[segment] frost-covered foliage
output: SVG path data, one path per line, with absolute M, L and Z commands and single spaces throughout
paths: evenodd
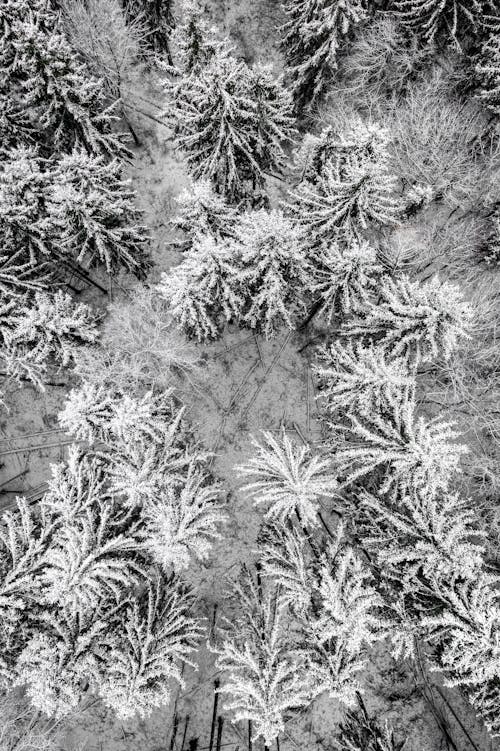
M 156 53 L 165 54 L 170 60 L 170 40 L 175 24 L 172 8 L 173 0 L 125 0 L 124 4 L 128 25 L 139 25 L 144 28 L 141 41 L 144 46 Z
M 221 538 L 219 528 L 227 520 L 219 501 L 221 494 L 221 487 L 199 468 L 193 460 L 189 463 L 186 475 L 181 484 L 173 479 L 159 496 L 150 498 L 144 506 L 144 515 L 146 522 L 146 545 L 154 560 L 164 568 L 179 571 L 188 567 L 193 558 L 203 561 L 207 559 L 214 541 Z
M 484 44 L 482 48 L 476 68 L 476 72 L 479 79 L 480 87 L 479 96 L 486 106 L 496 114 L 500 114 L 500 39 L 497 33 L 490 36 Z
M 16 0 L 3 6 L 4 32 L 0 41 L 0 66 L 4 72 L 0 93 L 4 115 L 2 124 L 11 143 L 16 144 L 20 136 L 39 143 L 43 148 L 69 150 L 79 141 L 91 152 L 111 154 L 124 151 L 122 141 L 112 130 L 113 117 L 105 102 L 100 82 L 90 76 L 86 66 L 82 64 L 61 32 L 57 15 L 47 0 Z M 17 120 L 21 126 L 17 129 Z
M 237 213 L 235 209 L 227 204 L 223 197 L 214 191 L 209 181 L 205 180 L 200 180 L 193 183 L 191 187 L 183 191 L 176 199 L 179 209 L 178 213 L 171 221 L 174 228 L 181 231 L 184 239 L 177 244 L 181 250 L 190 250 L 195 239 L 200 235 L 210 235 L 216 240 L 222 240 L 233 236 Z
M 86 266 L 99 263 L 105 266 L 107 272 L 111 273 L 121 267 L 141 277 L 148 265 L 146 252 L 147 230 L 140 222 L 140 214 L 134 204 L 134 193 L 131 189 L 129 181 L 123 179 L 121 162 L 116 159 L 110 161 L 100 156 L 90 156 L 79 148 L 59 160 L 53 176 L 48 208 L 50 219 L 59 229 L 58 245 L 62 251 Z
M 263 585 L 245 568 L 233 588 L 236 611 L 233 618 L 226 621 L 221 646 L 217 648 L 217 667 L 225 673 L 220 691 L 229 695 L 225 702 L 225 709 L 234 712 L 234 721 L 247 720 L 252 722 L 254 738 L 263 737 L 268 747 L 284 729 L 286 716 L 290 711 L 308 705 L 312 697 L 309 682 L 305 679 L 304 668 L 296 658 L 288 640 L 284 611 L 285 602 L 277 587 Z
M 34 148 L 25 146 L 9 150 L 1 166 L 0 177 L 0 235 L 5 245 L 33 265 L 45 262 L 53 271 L 70 259 L 84 266 L 102 264 L 109 274 L 122 267 L 140 276 L 148 264 L 146 250 L 147 235 L 145 227 L 139 223 L 140 215 L 134 206 L 134 195 L 127 181 L 123 179 L 121 165 L 118 159 L 107 160 L 101 155 L 90 155 L 80 147 L 56 160 L 42 159 Z
M 384 636 L 384 625 L 380 617 L 382 601 L 375 591 L 371 576 L 360 560 L 345 543 L 341 526 L 337 531 L 336 538 L 320 548 L 321 540 L 307 539 L 289 524 L 285 527 L 274 525 L 266 529 L 260 539 L 264 578 L 270 578 L 282 593 L 295 623 L 291 633 L 295 635 L 297 652 L 304 661 L 305 671 L 303 680 L 310 685 L 312 698 L 325 691 L 346 705 L 352 705 L 359 689 L 358 674 L 363 667 L 365 647 Z
M 419 364 L 441 357 L 448 360 L 460 341 L 469 336 L 473 317 L 472 307 L 464 301 L 460 290 L 457 286 L 440 280 L 437 276 L 426 282 L 411 281 L 409 277 L 403 276 L 397 279 L 386 277 L 380 291 L 380 301 L 369 306 L 366 310 L 363 318 L 348 327 L 348 331 L 351 335 L 375 338 L 380 346 L 384 347 L 391 358 L 403 357 L 411 363 Z
M 272 78 L 267 68 L 250 69 L 243 61 L 236 60 L 227 48 L 219 46 L 204 65 L 198 65 L 188 74 L 183 74 L 169 86 L 173 100 L 167 116 L 172 120 L 179 147 L 185 152 L 188 165 L 194 179 L 208 179 L 229 202 L 235 202 L 250 195 L 265 184 L 265 171 L 280 169 L 284 158 L 283 142 L 294 137 L 289 98 L 280 81 Z
M 253 477 L 252 481 L 243 488 L 257 504 L 262 503 L 268 505 L 267 516 L 283 520 L 288 519 L 296 512 L 304 523 L 313 526 L 318 524 L 317 514 L 320 498 L 331 496 L 337 485 L 336 479 L 332 473 L 330 461 L 313 455 L 309 446 L 300 446 L 293 442 L 283 430 L 277 438 L 268 432 L 263 431 L 264 446 L 252 438 L 252 444 L 257 454 L 238 469 L 241 474 Z
M 319 297 L 321 314 L 329 325 L 337 318 L 363 310 L 369 302 L 373 294 L 378 287 L 382 269 L 378 261 L 376 252 L 366 241 L 353 239 L 346 244 L 335 241 L 317 250 L 317 255 L 314 266 L 312 292 Z
M 497 0 L 392 0 L 391 5 L 403 24 L 412 30 L 427 43 L 432 43 L 440 41 L 450 42 L 460 49 L 462 44 L 469 34 L 480 36 L 482 31 L 488 28 L 496 29 L 500 21 L 500 7 Z
M 238 320 L 243 303 L 241 288 L 242 283 L 240 266 L 231 247 L 226 244 L 218 243 L 209 235 L 200 235 L 195 239 L 192 249 L 186 253 L 183 261 L 169 273 L 163 273 L 157 288 L 158 293 L 168 303 L 172 315 L 189 337 L 201 341 L 218 338 L 229 321 Z
M 216 28 L 208 25 L 201 0 L 182 0 L 181 7 L 181 18 L 173 34 L 173 46 L 175 47 L 176 69 L 185 76 L 192 74 L 196 75 L 200 69 L 210 61 L 217 51 L 227 49 L 228 44 L 227 39 L 219 40 Z
M 384 414 L 406 394 L 407 398 L 412 395 L 414 387 L 414 379 L 408 372 L 406 363 L 402 358 L 388 359 L 386 352 L 381 348 L 372 344 L 364 345 L 359 342 L 348 341 L 344 343 L 337 341 L 320 349 L 318 353 L 318 362 L 313 368 L 320 390 L 320 396 L 328 413 L 333 416 L 340 411 L 363 415 Z
M 305 237 L 311 237 L 313 242 L 330 241 L 340 233 L 357 236 L 372 224 L 379 225 L 392 224 L 396 222 L 401 210 L 401 205 L 396 193 L 397 179 L 389 170 L 389 156 L 388 151 L 389 133 L 377 123 L 364 122 L 357 117 L 342 134 L 337 135 L 330 129 L 325 130 L 310 146 L 304 172 L 306 179 L 291 196 L 294 201 L 289 207 L 304 231 Z M 318 176 L 313 182 L 307 181 L 307 173 Z
M 294 329 L 293 315 L 304 308 L 302 297 L 309 278 L 309 264 L 303 245 L 299 229 L 278 210 L 268 211 L 261 209 L 243 215 L 235 229 L 235 241 L 230 246 L 241 267 L 240 275 L 242 292 L 245 302 L 241 315 L 241 322 L 251 328 L 263 332 L 266 338 L 271 338 L 283 324 Z
M 5 362 L 8 373 L 15 378 L 27 378 L 43 389 L 42 377 L 50 364 L 67 366 L 73 361 L 77 347 L 94 343 L 98 335 L 94 315 L 85 303 L 74 303 L 69 295 L 60 291 L 54 295 L 36 291 L 32 298 L 27 297 L 20 300 L 13 299 L 0 308 L 0 356 Z
M 192 604 L 192 598 L 173 577 L 159 577 L 151 581 L 140 595 L 126 600 L 120 613 L 120 622 L 109 640 L 108 669 L 99 684 L 99 693 L 105 703 L 122 719 L 129 719 L 137 714 L 143 718 L 149 716 L 154 709 L 169 704 L 173 680 L 183 686 L 181 664 L 190 663 L 189 658 L 200 638 L 202 631 L 199 625 L 189 614 Z
M 172 679 L 181 681 L 181 664 L 187 661 L 201 630 L 189 614 L 192 599 L 172 573 L 169 577 L 158 574 L 144 542 L 145 518 L 139 513 L 131 513 L 109 483 L 106 458 L 71 450 L 68 463 L 52 466 L 53 475 L 35 513 L 21 498 L 16 510 L 4 517 L 0 525 L 0 608 L 2 616 L 0 672 L 4 686 L 23 683 L 34 706 L 50 716 L 60 717 L 77 707 L 87 685 L 99 693 L 108 705 L 123 717 L 133 715 L 136 711 L 145 716 L 168 699 Z
M 393 497 L 410 492 L 422 491 L 431 493 L 448 488 L 452 476 L 459 470 L 461 456 L 468 451 L 465 445 L 455 443 L 459 435 L 452 425 L 441 420 L 426 421 L 424 417 L 416 417 L 414 400 L 405 398 L 393 401 L 391 412 L 383 414 L 369 413 L 365 415 L 348 414 L 350 425 L 338 427 L 349 439 L 349 444 L 337 451 L 335 458 L 338 470 L 344 477 L 343 483 L 347 485 L 362 477 L 381 469 L 383 473 L 379 488 L 381 494 L 389 493 Z
M 396 741 L 392 730 L 387 723 L 383 725 L 374 717 L 370 717 L 362 700 L 361 696 L 357 695 L 357 700 L 359 707 L 355 709 L 349 709 L 339 729 L 339 737 L 336 742 L 336 748 L 340 751 L 402 751 L 407 739 Z
M 283 47 L 297 112 L 301 113 L 304 107 L 316 106 L 337 67 L 337 56 L 342 44 L 348 39 L 354 27 L 367 18 L 366 3 L 360 0 L 287 0 L 283 5 L 288 18 L 281 30 Z

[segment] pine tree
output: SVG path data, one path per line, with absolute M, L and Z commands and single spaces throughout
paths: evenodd
M 448 359 L 461 340 L 469 337 L 473 316 L 472 309 L 468 303 L 464 302 L 459 287 L 442 281 L 436 276 L 426 283 L 412 282 L 406 275 L 397 279 L 386 277 L 380 291 L 380 301 L 368 308 L 364 318 L 347 328 L 348 334 L 376 337 L 380 345 L 384 347 L 391 358 L 405 357 L 410 363 L 417 365 L 441 357 Z
M 500 7 L 497 0 L 393 0 L 392 6 L 404 25 L 411 29 L 427 43 L 431 44 L 440 40 L 449 41 L 460 50 L 468 34 L 478 36 L 486 28 L 497 29 L 500 22 Z
M 284 521 L 297 512 L 304 524 L 313 526 L 318 524 L 317 513 L 320 499 L 333 493 L 337 485 L 336 480 L 332 473 L 330 461 L 311 454 L 310 446 L 299 446 L 293 443 L 283 430 L 277 439 L 270 432 L 263 431 L 264 445 L 260 444 L 256 439 L 252 439 L 252 445 L 258 454 L 237 469 L 241 474 L 250 476 L 254 479 L 243 488 L 257 504 L 264 503 L 269 507 L 266 516 Z
M 334 239 L 340 234 L 357 237 L 361 231 L 373 225 L 395 224 L 403 207 L 396 194 L 397 178 L 389 172 L 389 157 L 388 150 L 389 136 L 386 130 L 376 123 L 366 123 L 356 118 L 344 134 L 331 141 L 327 140 L 326 153 L 331 153 L 315 183 L 302 182 L 292 196 L 295 202 L 288 207 L 303 228 L 305 238 L 314 237 L 314 244 Z M 316 158 L 322 160 L 321 153 Z
M 305 107 L 314 107 L 327 87 L 328 83 L 337 67 L 337 56 L 343 42 L 348 39 L 353 28 L 367 18 L 364 0 L 297 0 L 285 0 L 284 9 L 288 18 L 282 29 L 282 44 L 292 84 L 293 95 L 298 113 Z
M 282 324 L 294 329 L 293 314 L 305 308 L 301 298 L 309 280 L 309 264 L 301 242 L 300 233 L 290 220 L 279 211 L 268 211 L 261 209 L 243 215 L 235 231 L 236 239 L 234 256 L 241 259 L 243 289 L 245 304 L 241 318 L 242 322 L 251 328 L 262 331 L 267 339 L 276 334 Z
M 266 746 L 270 746 L 284 729 L 286 713 L 308 705 L 311 699 L 310 686 L 302 665 L 295 659 L 288 644 L 284 619 L 284 601 L 279 591 L 272 587 L 262 587 L 247 569 L 243 569 L 238 582 L 234 584 L 233 593 L 237 610 L 232 619 L 226 621 L 221 646 L 214 650 L 217 654 L 217 666 L 225 675 L 220 691 L 229 696 L 224 708 L 234 712 L 234 721 L 247 720 L 252 722 L 254 739 L 263 736 Z
M 4 17 L 6 33 L 2 36 L 0 44 L 0 67 L 7 72 L 4 88 L 28 116 L 28 122 L 23 125 L 44 148 L 49 148 L 53 142 L 59 150 L 69 150 L 79 141 L 91 152 L 111 154 L 124 152 L 122 140 L 112 132 L 111 128 L 114 118 L 102 95 L 100 82 L 90 77 L 86 68 L 77 58 L 59 29 L 57 16 L 46 0 L 12 0 L 7 4 Z
M 190 663 L 189 656 L 200 639 L 202 630 L 191 616 L 192 597 L 175 578 L 156 576 L 139 595 L 126 602 L 115 631 L 109 640 L 109 651 L 106 657 L 106 669 L 100 680 L 99 693 L 106 705 L 113 709 L 120 719 L 129 719 L 137 714 L 143 718 L 148 717 L 154 709 L 169 703 L 172 680 L 183 685 L 181 665 Z
M 139 223 L 140 215 L 134 204 L 134 193 L 130 188 L 129 181 L 123 180 L 121 163 L 118 159 L 107 160 L 102 156 L 91 156 L 81 149 L 75 149 L 72 153 L 64 156 L 60 159 L 53 175 L 48 208 L 51 223 L 59 229 L 60 249 L 85 267 L 99 263 L 104 265 L 109 275 L 121 266 L 141 277 L 148 266 L 146 244 L 148 239 L 146 228 Z
M 497 115 L 500 114 L 500 39 L 498 34 L 492 34 L 486 41 L 482 47 L 476 67 L 476 72 L 479 79 L 480 86 L 479 97 L 490 110 Z
M 312 290 L 319 298 L 320 312 L 328 324 L 332 324 L 333 320 L 339 316 L 343 317 L 351 313 L 364 309 L 378 285 L 382 269 L 378 262 L 376 252 L 367 242 L 352 239 L 345 247 L 335 241 L 317 251 L 317 264 L 314 272 Z
M 333 416 L 337 413 L 347 412 L 367 416 L 390 412 L 394 404 L 413 397 L 414 379 L 409 373 L 406 363 L 402 358 L 388 359 L 385 350 L 373 344 L 365 346 L 359 342 L 349 340 L 345 343 L 337 341 L 319 350 L 319 363 L 313 366 L 313 371 L 318 381 L 321 396 L 326 411 Z
M 190 250 L 197 236 L 212 236 L 215 241 L 223 240 L 233 237 L 237 214 L 234 208 L 228 205 L 222 196 L 217 195 L 207 180 L 200 180 L 193 183 L 189 189 L 185 189 L 176 199 L 180 211 L 171 221 L 172 226 L 176 229 L 181 231 L 184 239 L 177 244 L 180 250 Z
M 219 484 L 210 481 L 210 477 L 199 469 L 195 462 L 191 462 L 187 469 L 186 477 L 179 483 L 171 480 L 170 486 L 164 486 L 163 491 L 158 497 L 147 502 L 144 508 L 146 546 L 152 557 L 164 570 L 172 569 L 178 572 L 188 567 L 193 558 L 205 562 L 215 541 L 222 538 L 218 528 L 227 520 L 219 501 L 221 494 L 221 488 Z
M 192 248 L 185 256 L 184 260 L 169 273 L 163 273 L 157 291 L 169 304 L 172 315 L 180 324 L 188 336 L 200 342 L 218 338 L 228 322 L 239 320 L 243 303 L 241 288 L 241 266 L 234 254 L 234 248 L 217 242 L 211 236 L 199 236 L 195 241 Z
M 181 22 L 177 25 L 173 35 L 173 41 L 177 54 L 177 72 L 186 77 L 199 72 L 213 58 L 217 51 L 228 50 L 228 39 L 219 40 L 217 36 L 217 29 L 206 22 L 206 11 L 202 5 L 201 0 L 182 0 Z

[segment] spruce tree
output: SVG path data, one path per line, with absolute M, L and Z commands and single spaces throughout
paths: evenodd
M 484 30 L 489 29 L 498 31 L 500 23 L 500 6 L 497 0 L 393 0 L 392 7 L 403 23 L 427 43 L 432 43 L 441 41 L 450 42 L 460 50 L 469 35 L 480 37 Z
M 185 256 L 184 260 L 170 272 L 162 274 L 161 280 L 157 288 L 159 294 L 168 302 L 173 317 L 177 320 L 188 336 L 199 341 L 218 339 L 228 322 L 239 320 L 243 304 L 241 265 L 235 256 L 233 249 L 225 244 L 217 243 L 211 236 L 199 236 L 194 243 L 192 248 Z
M 200 180 L 193 183 L 189 189 L 185 189 L 176 199 L 179 209 L 178 214 L 170 221 L 173 227 L 182 232 L 183 240 L 175 243 L 180 250 L 190 250 L 198 235 L 210 235 L 217 241 L 233 237 L 237 214 L 236 210 L 227 204 L 223 197 L 215 192 L 208 180 Z
M 235 230 L 235 242 L 230 244 L 236 258 L 240 259 L 241 268 L 242 292 L 245 297 L 245 303 L 241 318 L 242 322 L 251 328 L 263 332 L 267 339 L 272 338 L 283 324 L 290 328 L 295 328 L 294 318 L 299 311 L 304 311 L 303 295 L 307 287 L 310 274 L 308 261 L 299 231 L 290 220 L 277 210 L 269 211 L 263 209 L 243 214 Z
M 282 44 L 290 78 L 297 112 L 301 113 L 304 108 L 315 106 L 327 87 L 328 83 L 337 67 L 337 57 L 342 45 L 349 37 L 354 27 L 367 18 L 366 3 L 362 0 L 285 0 L 284 9 L 288 18 L 282 29 Z

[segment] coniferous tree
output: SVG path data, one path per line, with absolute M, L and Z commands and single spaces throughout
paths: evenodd
M 301 112 L 303 108 L 315 106 L 327 87 L 328 83 L 337 67 L 337 56 L 343 42 L 347 40 L 354 27 L 367 18 L 366 3 L 362 0 L 286 0 L 283 6 L 288 18 L 282 29 L 282 44 L 292 85 L 297 112 Z
M 263 737 L 268 747 L 284 729 L 286 713 L 309 704 L 311 697 L 311 688 L 302 664 L 297 661 L 287 639 L 284 617 L 284 601 L 278 589 L 271 585 L 263 587 L 247 569 L 243 569 L 238 582 L 234 584 L 233 593 L 237 610 L 233 619 L 226 621 L 221 646 L 215 649 L 217 656 L 217 667 L 226 674 L 220 690 L 228 696 L 224 707 L 234 712 L 234 721 L 247 720 L 252 722 L 254 738 Z
M 163 273 L 157 291 L 169 304 L 172 315 L 179 323 L 189 337 L 202 341 L 218 338 L 228 323 L 239 319 L 244 301 L 242 287 L 241 264 L 235 256 L 234 249 L 226 244 L 218 243 L 209 235 L 200 235 L 195 241 L 191 250 L 186 253 L 184 260 L 169 273 Z
M 119 718 L 127 719 L 137 714 L 144 719 L 156 708 L 169 703 L 173 681 L 183 685 L 181 668 L 183 664 L 192 664 L 189 659 L 202 634 L 200 626 L 190 615 L 192 596 L 174 577 L 157 577 L 147 583 L 142 593 L 129 599 L 124 603 L 116 629 L 108 640 L 109 650 L 105 672 L 102 671 L 99 686 L 99 693 L 106 705 L 115 711 Z
M 235 229 L 235 243 L 229 246 L 235 248 L 234 257 L 240 259 L 241 268 L 242 292 L 246 298 L 241 318 L 242 322 L 252 328 L 263 332 L 269 340 L 283 324 L 294 329 L 293 314 L 305 308 L 301 299 L 309 279 L 309 264 L 301 240 L 300 232 L 287 217 L 279 211 L 262 210 L 245 213 Z
M 133 22 L 139 22 L 145 26 L 144 43 L 146 47 L 157 53 L 166 55 L 170 65 L 172 61 L 170 43 L 172 32 L 175 27 L 175 20 L 173 15 L 172 0 L 123 0 L 127 17 Z
M 79 141 L 91 152 L 103 152 L 107 154 L 122 153 L 124 149 L 122 139 L 113 133 L 111 128 L 114 117 L 103 97 L 100 82 L 90 77 L 86 68 L 77 58 L 59 28 L 57 14 L 52 9 L 48 0 L 9 0 L 4 10 L 4 30 L 0 44 L 0 66 L 6 72 L 2 89 L 3 96 L 15 102 L 15 109 L 23 112 L 21 133 L 26 132 L 45 149 L 52 149 L 52 143 L 60 150 L 69 150 Z M 15 125 L 15 119 L 12 115 L 5 125 Z M 15 133 L 8 136 L 15 141 Z
M 257 504 L 263 503 L 268 506 L 267 516 L 283 521 L 297 512 L 304 523 L 313 526 L 318 524 L 317 513 L 320 499 L 331 494 L 337 486 L 336 478 L 332 474 L 330 461 L 311 454 L 310 446 L 299 446 L 290 440 L 283 429 L 278 439 L 268 432 L 263 431 L 264 445 L 252 438 L 252 444 L 258 453 L 246 463 L 238 468 L 239 472 L 254 479 L 244 487 Z
M 349 709 L 339 729 L 339 737 L 336 743 L 337 751 L 402 751 L 406 741 L 396 741 L 393 731 L 387 724 L 383 725 L 374 717 L 370 717 L 360 695 L 356 698 L 359 706 L 356 710 Z
M 467 35 L 479 36 L 486 29 L 498 30 L 500 23 L 500 7 L 497 0 L 393 0 L 392 7 L 403 23 L 418 35 L 427 43 L 432 43 L 442 40 L 449 41 L 460 49 Z
M 181 231 L 184 239 L 177 244 L 180 250 L 190 250 L 198 235 L 210 235 L 217 241 L 233 237 L 237 214 L 236 210 L 227 204 L 223 197 L 216 193 L 207 180 L 200 180 L 193 183 L 191 187 L 183 191 L 176 199 L 179 209 L 178 213 L 171 221 L 173 227 Z
M 373 224 L 378 225 L 395 224 L 403 206 L 396 195 L 397 178 L 389 172 L 388 132 L 375 123 L 365 123 L 357 118 L 342 135 L 321 142 L 314 160 L 324 164 L 314 184 L 304 181 L 291 196 L 295 201 L 288 207 L 303 229 L 305 238 L 310 238 L 313 245 L 324 241 L 329 242 L 340 234 L 356 237 Z
M 437 275 L 426 283 L 413 282 L 406 275 L 396 279 L 386 277 L 380 291 L 380 301 L 369 306 L 360 320 L 347 327 L 349 335 L 375 337 L 391 358 L 404 357 L 410 363 L 417 364 L 441 357 L 448 359 L 461 340 L 469 337 L 473 316 L 471 306 L 464 301 L 459 288 L 447 282 L 441 282 Z
M 121 267 L 142 277 L 148 265 L 146 250 L 147 229 L 139 223 L 140 215 L 134 204 L 134 194 L 127 181 L 123 179 L 121 163 L 116 159 L 109 161 L 100 156 L 92 156 L 80 149 L 60 158 L 55 170 L 48 208 L 50 219 L 59 229 L 59 242 L 61 250 L 85 265 L 103 264 L 108 274 Z
M 476 69 L 480 87 L 479 96 L 486 106 L 493 112 L 498 115 L 500 112 L 500 40 L 498 34 L 493 34 L 487 40 L 482 47 Z

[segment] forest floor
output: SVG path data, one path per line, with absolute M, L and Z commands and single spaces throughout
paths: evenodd
M 224 614 L 224 583 L 234 575 L 242 563 L 253 560 L 256 535 L 262 516 L 239 491 L 241 483 L 235 468 L 252 454 L 251 437 L 263 429 L 275 432 L 284 427 L 312 445 L 322 437 L 309 361 L 313 347 L 300 351 L 317 331 L 313 328 L 301 333 L 284 333 L 269 343 L 247 331 L 229 330 L 219 342 L 201 349 L 204 357 L 202 376 L 181 384 L 180 391 L 199 442 L 214 453 L 213 469 L 229 490 L 227 510 L 229 517 L 224 539 L 214 546 L 209 562 L 189 569 L 188 576 L 198 588 L 200 615 L 205 615 L 209 629 Z M 500 745 L 490 740 L 458 693 L 442 687 L 436 674 L 429 674 L 422 659 L 420 666 L 392 659 L 387 645 L 381 644 L 371 651 L 362 682 L 368 709 L 394 726 L 397 735 L 406 739 L 403 751 L 438 751 L 449 748 L 459 751 L 491 751 Z M 190 739 L 199 738 L 198 751 L 209 748 L 216 676 L 213 655 L 203 644 L 197 657 L 198 669 L 185 669 L 185 686 L 174 690 L 170 706 L 153 714 L 147 721 L 137 720 L 124 723 L 116 721 L 102 704 L 89 699 L 88 705 L 64 722 L 64 750 L 115 751 L 187 751 Z M 57 416 L 71 383 L 66 375 L 56 374 L 43 395 L 26 385 L 9 395 L 10 412 L 0 420 L 0 510 L 8 507 L 19 493 L 35 501 L 46 487 L 50 464 L 65 459 L 70 440 L 57 426 Z M 151 281 L 180 258 L 168 245 L 171 238 L 168 220 L 175 212 L 175 197 L 188 183 L 187 172 L 165 128 L 159 124 L 144 137 L 144 146 L 137 148 L 131 176 L 152 235 L 156 267 Z M 275 29 L 282 19 L 279 1 L 269 0 L 212 0 L 213 21 L 231 35 L 239 51 L 251 62 L 259 59 L 272 64 L 277 72 L 281 68 Z M 325 695 L 314 702 L 313 707 L 289 722 L 281 746 L 282 751 L 331 749 L 342 708 Z M 248 749 L 247 726 L 232 725 L 219 697 L 219 713 L 224 719 L 221 748 L 231 751 Z M 103 307 L 108 300 L 94 289 L 81 293 Z M 275 201 L 285 194 L 286 186 L 277 182 L 271 187 Z M 333 528 L 336 520 L 325 507 L 325 522 Z M 123 293 L 116 287 L 116 299 Z

